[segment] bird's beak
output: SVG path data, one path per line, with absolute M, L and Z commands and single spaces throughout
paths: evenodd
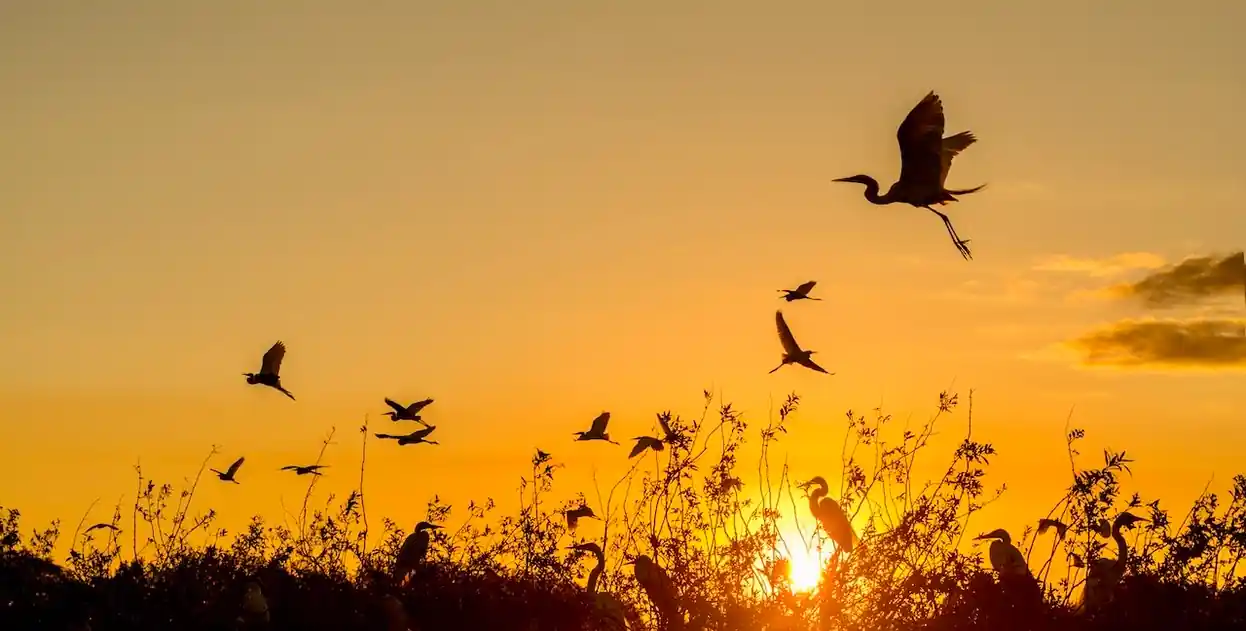
M 845 182 L 849 181 L 848 178 L 838 178 L 831 181 L 836 182 Z

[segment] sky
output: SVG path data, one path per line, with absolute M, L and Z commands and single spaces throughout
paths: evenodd
M 441 445 L 369 445 L 369 509 L 410 527 L 431 497 L 511 500 L 537 446 L 566 465 L 554 494 L 565 499 L 626 468 L 622 446 L 571 443 L 571 434 L 608 409 L 616 439 L 651 432 L 656 411 L 698 415 L 707 388 L 760 424 L 790 391 L 804 398 L 781 450 L 798 476 L 837 475 L 844 411 L 883 407 L 899 421 L 929 417 L 941 390 L 974 391 L 974 435 L 997 446 L 988 484 L 1009 483 L 1005 498 L 987 508 L 970 529 L 1020 528 L 1042 516 L 1068 483 L 1063 440 L 1066 422 L 1087 430 L 1087 465 L 1107 446 L 1137 459 L 1125 490 L 1182 502 L 1238 473 L 1246 437 L 1241 298 L 1223 281 L 1246 237 L 1243 103 L 1246 5 L 1227 2 L 908 2 L 375 2 L 188 0 L 64 4 L 18 0 L 0 6 L 0 290 L 0 497 L 33 527 L 61 517 L 71 527 L 97 498 L 93 522 L 133 496 L 135 462 L 154 479 L 180 484 L 218 444 L 217 468 L 245 454 L 240 485 L 205 484 L 197 501 L 233 529 L 257 512 L 279 521 L 306 486 L 278 466 L 310 462 L 333 427 L 322 490 L 346 494 L 358 480 L 360 423 L 385 428 L 383 397 L 437 400 L 426 412 Z M 956 159 L 949 187 L 989 186 L 946 207 L 976 257 L 962 261 L 934 216 L 912 207 L 868 205 L 859 186 L 830 180 L 865 172 L 888 184 L 900 173 L 895 127 L 930 89 L 943 98 L 949 134 L 971 129 L 980 140 Z M 781 306 L 797 338 L 834 376 L 788 367 L 766 374 L 781 359 L 773 312 Z M 281 375 L 298 402 L 242 380 L 277 338 L 289 345 Z M 820 302 L 781 303 L 775 290 L 815 279 Z M 949 442 L 965 431 L 964 405 L 945 425 Z

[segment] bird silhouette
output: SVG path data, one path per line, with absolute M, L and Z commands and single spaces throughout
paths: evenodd
M 628 627 L 626 610 L 623 604 L 611 593 L 597 591 L 598 583 L 605 566 L 605 556 L 599 545 L 593 541 L 571 546 L 570 549 L 592 553 L 596 560 L 596 564 L 589 574 L 585 587 L 586 591 L 594 597 L 594 607 L 602 624 L 597 627 L 601 631 L 626 631 Z
M 1066 524 L 1058 520 L 1054 519 L 1043 518 L 1038 521 L 1037 534 L 1044 534 L 1050 529 L 1055 529 L 1059 540 L 1063 540 L 1065 538 L 1068 528 Z
M 282 341 L 278 341 L 263 355 L 260 371 L 256 373 L 243 373 L 248 384 L 257 384 L 271 387 L 281 392 L 294 401 L 294 396 L 281 385 L 279 373 L 286 351 L 286 347 Z
M 424 561 L 429 549 L 432 530 L 440 529 L 441 526 L 425 521 L 420 521 L 412 532 L 406 537 L 397 554 L 394 567 L 394 580 L 400 583 Z
M 773 373 L 785 365 L 795 363 L 819 372 L 833 375 L 814 362 L 811 357 L 816 351 L 801 349 L 787 324 L 781 311 L 776 311 L 776 322 L 779 338 L 784 350 L 782 363 L 769 372 Z
M 637 456 L 643 453 L 646 449 L 651 449 L 656 452 L 664 451 L 665 446 L 663 440 L 648 436 L 635 437 L 636 442 L 629 454 L 629 459 Z
M 1087 573 L 1082 602 L 1078 612 L 1094 611 L 1111 601 L 1116 587 L 1122 579 L 1128 557 L 1128 547 L 1121 530 L 1127 528 L 1131 528 L 1138 522 L 1147 521 L 1147 519 L 1136 516 L 1128 512 L 1122 512 L 1114 521 L 1111 527 L 1110 535 L 1117 545 L 1117 555 L 1115 559 L 1099 558 L 1092 562 Z
M 390 417 L 392 421 L 409 420 L 419 422 L 428 425 L 419 417 L 419 412 L 426 407 L 435 401 L 431 398 L 417 401 L 405 406 L 389 398 L 383 400 L 394 410 L 392 411 L 383 413 Z
M 969 189 L 953 190 L 944 187 L 953 158 L 977 140 L 971 132 L 966 131 L 944 138 L 945 118 L 941 99 L 932 91 L 913 108 L 901 124 L 897 132 L 902 164 L 899 179 L 881 197 L 879 182 L 867 175 L 857 175 L 833 180 L 862 184 L 866 187 L 864 196 L 872 204 L 881 205 L 903 203 L 928 210 L 940 217 L 958 250 L 966 260 L 973 259 L 966 240 L 960 239 L 949 217 L 931 206 L 957 201 L 956 196 L 974 193 L 984 188 L 985 184 Z
M 578 520 L 582 518 L 598 518 L 590 507 L 586 504 L 576 508 L 563 511 L 566 521 L 568 529 L 575 529 L 578 524 Z
M 989 549 L 989 560 L 993 568 L 1002 578 L 1015 577 L 1030 577 L 1030 571 L 1024 556 L 1011 542 L 1011 537 L 1005 529 L 998 529 L 974 538 L 977 540 L 992 540 Z
M 665 623 L 665 628 L 678 629 L 683 629 L 684 621 L 679 605 L 678 593 L 668 574 L 647 555 L 642 554 L 627 562 L 634 565 L 634 576 L 651 602 L 661 615 Z
M 106 529 L 114 531 L 114 532 L 119 531 L 118 527 L 112 524 L 108 523 L 97 523 L 87 528 L 82 532 L 88 533 L 98 529 Z
M 607 432 L 607 426 L 610 419 L 610 412 L 603 412 L 592 421 L 591 427 L 588 431 L 582 432 L 575 432 L 572 434 L 577 436 L 577 441 L 599 440 L 603 440 L 617 445 L 618 443 L 610 438 Z
M 399 446 L 420 443 L 435 444 L 439 444 L 437 441 L 427 440 L 426 437 L 437 428 L 430 425 L 406 435 L 395 435 L 380 433 L 376 433 L 375 437 L 381 439 L 392 439 L 397 441 Z
M 780 298 L 789 302 L 802 299 L 813 300 L 822 300 L 819 298 L 813 298 L 808 295 L 816 284 L 816 281 L 808 281 L 798 286 L 796 289 L 780 289 L 779 292 L 786 294 Z
M 845 553 L 851 553 L 857 544 L 858 538 L 845 512 L 838 502 L 828 497 L 829 486 L 826 480 L 821 476 L 817 476 L 797 487 L 803 490 L 816 487 L 809 495 L 808 499 L 810 511 L 830 539 L 835 542 L 837 551 Z
M 300 476 L 309 474 L 316 475 L 323 475 L 317 470 L 327 467 L 327 465 L 311 465 L 307 466 L 291 465 L 280 468 L 283 470 L 293 471 Z
M 237 472 L 245 461 L 245 457 L 240 457 L 230 465 L 225 472 L 214 469 L 209 469 L 213 472 L 216 473 L 221 481 L 233 482 L 238 485 L 238 481 L 234 478 Z

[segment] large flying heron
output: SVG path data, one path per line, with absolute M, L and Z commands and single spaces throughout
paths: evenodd
M 398 445 L 402 446 L 405 445 L 422 443 L 431 444 L 439 444 L 437 441 L 427 440 L 427 436 L 435 430 L 436 426 L 430 425 L 406 435 L 395 435 L 383 433 L 378 433 L 374 434 L 377 439 L 391 439 L 396 440 Z
M 433 398 L 429 398 L 411 403 L 410 405 L 404 406 L 396 401 L 385 397 L 384 402 L 394 410 L 383 414 L 390 417 L 392 421 L 409 420 L 418 422 L 427 425 L 419 416 L 419 412 L 426 407 L 434 402 Z
M 833 180 L 837 182 L 851 182 L 865 185 L 865 198 L 871 203 L 879 205 L 902 203 L 929 210 L 940 217 L 957 248 L 966 260 L 973 259 L 966 240 L 960 239 L 948 216 L 932 207 L 959 200 L 955 196 L 973 193 L 985 188 L 985 184 L 969 189 L 947 189 L 945 183 L 953 158 L 976 141 L 976 137 L 967 130 L 944 139 L 945 116 L 940 98 L 932 91 L 913 108 L 899 127 L 897 137 L 900 147 L 902 165 L 899 178 L 884 195 L 879 196 L 880 184 L 869 175 L 857 175 Z
M 801 284 L 794 289 L 780 289 L 779 292 L 786 294 L 780 297 L 789 302 L 802 299 L 815 300 L 822 300 L 819 298 L 813 298 L 808 295 L 816 284 L 816 281 L 808 281 Z
M 329 465 L 309 465 L 305 466 L 295 465 L 282 466 L 280 470 L 287 471 L 293 471 L 300 476 L 309 474 L 318 476 L 323 474 L 319 473 L 319 469 L 327 467 Z
M 286 352 L 286 347 L 282 341 L 278 341 L 263 355 L 261 368 L 258 373 L 243 373 L 248 384 L 257 384 L 271 387 L 283 393 L 294 401 L 294 396 L 282 386 L 279 375 L 280 367 Z
M 574 432 L 577 441 L 602 440 L 618 445 L 618 443 L 610 438 L 607 432 L 607 426 L 610 419 L 610 412 L 603 412 L 592 421 L 590 429 L 584 432 Z
M 209 470 L 216 473 L 221 481 L 233 482 L 238 485 L 238 481 L 234 477 L 244 462 L 246 457 L 240 457 L 230 465 L 225 472 L 214 469 Z
M 1078 611 L 1091 611 L 1099 608 L 1112 600 L 1115 588 L 1122 579 L 1128 557 L 1128 547 L 1121 530 L 1125 528 L 1132 528 L 1135 523 L 1148 520 L 1123 511 L 1113 522 L 1110 533 L 1111 537 L 1117 544 L 1117 557 L 1113 559 L 1100 558 L 1091 563 L 1087 573 L 1082 604 Z
M 781 311 L 776 311 L 776 322 L 778 333 L 784 352 L 781 364 L 770 371 L 772 374 L 784 365 L 795 363 L 819 372 L 834 375 L 812 361 L 811 357 L 816 351 L 801 349 L 787 324 Z

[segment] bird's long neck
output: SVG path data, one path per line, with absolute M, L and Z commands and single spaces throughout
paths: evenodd
M 880 186 L 878 182 L 872 178 L 868 178 L 865 183 L 865 189 L 864 196 L 868 202 L 877 205 L 884 205 L 892 203 L 890 191 L 886 194 L 880 195 Z
M 810 511 L 816 514 L 820 500 L 826 496 L 829 491 L 829 487 L 828 484 L 822 481 L 817 481 L 817 487 L 812 492 L 809 497 L 809 501 Z
M 1121 525 L 1116 525 L 1112 531 L 1112 539 L 1116 542 L 1118 550 L 1117 557 L 1113 565 L 1114 569 L 1122 571 L 1125 566 L 1128 554 L 1128 547 L 1124 537 L 1121 531 Z
M 597 562 L 595 566 L 591 571 L 588 577 L 586 585 L 586 590 L 590 593 L 595 593 L 597 588 L 597 584 L 605 566 L 605 559 L 604 554 L 596 554 Z

